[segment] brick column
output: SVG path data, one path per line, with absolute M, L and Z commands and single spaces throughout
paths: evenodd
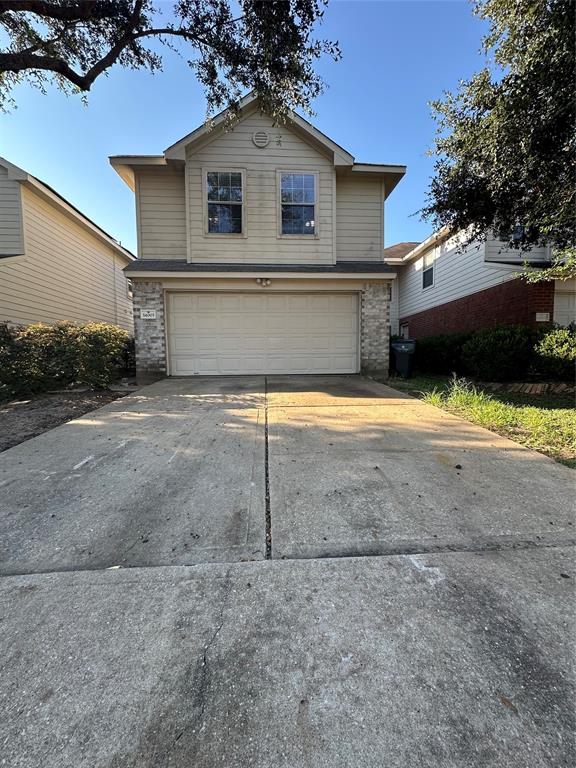
M 386 283 L 366 283 L 363 288 L 361 296 L 361 370 L 368 372 L 377 372 L 388 376 L 389 362 L 390 308 L 389 292 L 391 283 Z
M 138 383 L 145 384 L 166 377 L 166 351 L 164 305 L 163 289 L 161 283 L 133 280 L 133 300 L 135 343 L 136 371 Z M 141 310 L 153 310 L 157 313 L 155 319 L 141 319 Z

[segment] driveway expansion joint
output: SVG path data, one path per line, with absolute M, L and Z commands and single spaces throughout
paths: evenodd
M 553 538 L 543 537 L 532 539 L 510 536 L 454 542 L 440 542 L 435 543 L 407 542 L 388 545 L 384 543 L 378 545 L 362 544 L 355 546 L 346 545 L 339 548 L 333 544 L 322 551 L 319 547 L 300 545 L 300 551 L 284 552 L 278 555 L 281 560 L 318 560 L 370 558 L 383 558 L 414 555 L 451 554 L 467 553 L 474 554 L 494 553 L 501 552 L 576 547 L 576 538 L 558 536 Z
M 511 540 L 499 544 L 490 542 L 483 545 L 477 542 L 461 543 L 457 545 L 439 544 L 433 547 L 415 545 L 393 547 L 380 551 L 366 549 L 363 551 L 351 549 L 337 553 L 310 554 L 280 554 L 270 558 L 273 561 L 287 561 L 376 560 L 409 556 L 455 554 L 481 554 L 521 551 L 571 548 L 576 546 L 576 537 L 549 541 L 536 541 L 523 539 Z M 186 563 L 164 563 L 123 566 L 119 568 L 103 567 L 78 567 L 47 569 L 40 569 L 32 571 L 7 571 L 0 574 L 0 581 L 18 577 L 29 577 L 59 575 L 72 575 L 84 573 L 94 573 L 138 571 L 156 571 L 174 569 L 196 569 L 201 571 L 206 568 L 227 565 L 236 569 L 251 568 L 264 560 L 215 560 L 210 562 Z M 221 625 L 208 645 L 208 649 L 220 632 Z
M 265 534 L 266 548 L 265 559 L 268 560 L 272 559 L 272 531 L 271 514 L 270 491 L 269 462 L 269 435 L 268 412 L 268 391 L 267 376 L 264 379 L 264 413 L 265 421 L 264 425 L 265 447 Z

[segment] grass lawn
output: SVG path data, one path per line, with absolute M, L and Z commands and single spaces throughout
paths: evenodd
M 393 379 L 388 382 L 391 386 L 420 398 L 431 404 L 457 414 L 474 423 L 507 437 L 544 454 L 572 468 L 576 468 L 576 409 L 573 395 L 532 395 L 503 392 L 486 392 L 464 380 L 435 377 L 416 377 L 409 380 Z

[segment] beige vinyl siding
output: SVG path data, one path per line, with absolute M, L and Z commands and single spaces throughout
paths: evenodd
M 337 177 L 336 188 L 336 235 L 337 261 L 383 261 L 383 195 L 382 184 L 380 180 Z
M 189 213 L 190 259 L 199 262 L 304 263 L 332 264 L 335 260 L 333 230 L 334 180 L 334 169 L 331 161 L 285 126 L 274 126 L 271 120 L 256 113 L 248 116 L 231 130 L 210 141 L 211 136 L 187 158 L 187 174 Z M 245 219 L 245 236 L 205 235 L 205 205 L 203 199 L 203 172 L 209 169 L 241 169 L 245 171 L 246 181 L 244 193 Z M 315 220 L 317 236 L 278 237 L 279 220 L 277 178 L 277 170 L 317 172 L 319 181 L 316 196 Z M 270 136 L 270 144 L 261 150 L 252 143 L 252 134 L 258 130 L 266 130 Z
M 165 168 L 157 168 L 149 171 L 138 171 L 136 179 L 139 257 L 143 259 L 186 259 L 186 211 L 184 172 Z
M 22 206 L 19 181 L 8 178 L 8 170 L 0 165 L 0 255 L 18 255 L 24 252 L 22 221 Z
M 427 289 L 422 289 L 422 274 L 424 255 L 399 268 L 399 319 L 415 313 L 455 300 L 513 279 L 518 270 L 515 266 L 499 266 L 486 263 L 484 259 L 484 243 L 473 243 L 462 252 L 457 251 L 458 243 L 453 239 L 429 249 L 434 253 L 434 284 Z
M 98 321 L 112 323 L 132 331 L 132 305 L 127 296 L 126 281 L 122 269 L 128 263 L 104 243 L 33 191 L 22 186 L 26 255 L 0 261 L 0 321 L 24 325 L 39 321 L 49 323 L 65 320 L 80 322 Z

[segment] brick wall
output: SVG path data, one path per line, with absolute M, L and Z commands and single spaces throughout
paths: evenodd
M 143 282 L 133 279 L 133 296 L 135 339 L 136 372 L 138 382 L 144 384 L 157 380 L 166 376 L 166 351 L 165 332 L 164 299 L 162 285 L 158 282 Z M 147 320 L 140 317 L 142 309 L 156 311 L 156 319 Z
M 412 315 L 400 318 L 400 324 L 408 324 L 409 337 L 416 339 L 432 335 L 474 330 L 499 324 L 523 324 L 534 328 L 545 326 L 546 323 L 536 322 L 536 312 L 548 313 L 552 321 L 554 305 L 554 282 L 549 282 L 530 285 L 519 279 L 513 279 L 502 284 L 432 308 Z
M 363 288 L 361 295 L 361 367 L 363 371 L 378 371 L 387 374 L 389 366 L 390 305 L 389 297 L 390 283 L 378 284 L 366 283 Z

